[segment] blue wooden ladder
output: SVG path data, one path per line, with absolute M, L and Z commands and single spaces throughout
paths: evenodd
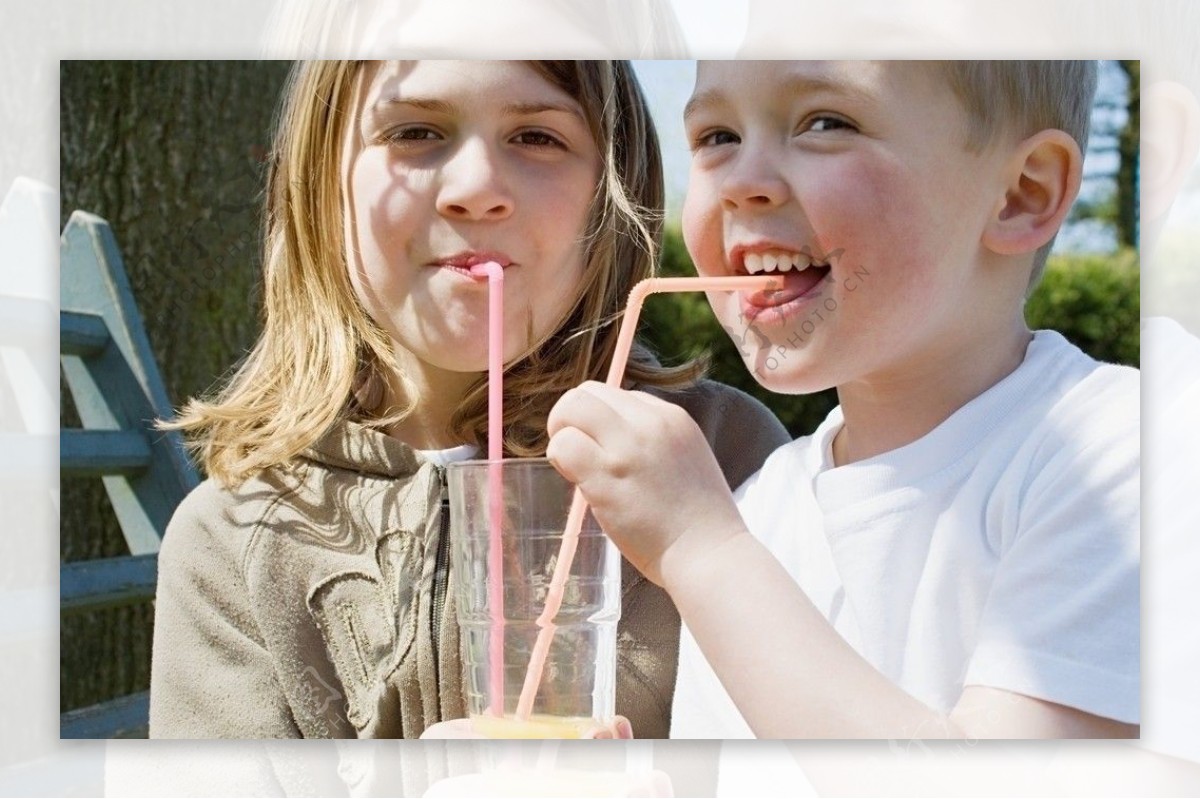
M 60 466 L 63 476 L 101 476 L 131 555 L 127 556 L 62 564 L 60 579 L 61 613 L 97 609 L 153 599 L 157 572 L 157 553 L 168 522 L 178 503 L 200 481 L 178 434 L 154 430 L 154 420 L 171 418 L 171 407 L 149 344 L 112 230 L 105 219 L 76 210 L 61 235 L 60 347 L 62 370 L 83 427 L 61 430 Z M 148 691 L 61 714 L 60 738 L 145 737 L 148 723 Z

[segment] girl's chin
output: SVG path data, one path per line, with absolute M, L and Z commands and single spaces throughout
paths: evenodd
M 487 356 L 486 347 L 480 348 L 475 341 L 463 342 L 446 341 L 428 344 L 425 346 L 408 349 L 415 360 L 421 364 L 420 368 L 430 368 L 447 373 L 479 374 L 487 371 Z

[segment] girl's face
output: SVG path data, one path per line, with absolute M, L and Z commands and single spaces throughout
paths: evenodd
M 344 148 L 342 169 L 349 276 L 357 297 L 374 321 L 391 336 L 395 344 L 429 366 L 455 372 L 477 372 L 486 369 L 488 319 L 487 280 L 469 274 L 470 265 L 493 259 L 504 267 L 505 362 L 513 361 L 552 332 L 571 307 L 584 271 L 583 231 L 601 172 L 601 158 L 578 102 L 524 64 L 513 62 L 423 61 L 372 65 L 363 76 Z

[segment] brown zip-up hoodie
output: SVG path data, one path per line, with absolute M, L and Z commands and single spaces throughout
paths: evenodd
M 209 479 L 182 501 L 169 526 L 160 552 L 151 684 L 150 735 L 175 738 L 416 737 L 434 722 L 465 716 L 458 631 L 452 600 L 454 578 L 445 555 L 440 469 L 394 438 L 352 422 L 342 422 L 288 467 L 268 469 L 232 491 Z M 623 561 L 622 614 L 618 629 L 617 712 L 629 718 L 638 737 L 667 737 L 675 676 L 680 620 L 668 596 Z M 763 405 L 735 389 L 707 380 L 683 392 L 651 392 L 685 408 L 704 431 L 732 488 L 748 478 L 774 449 L 789 441 L 785 430 Z

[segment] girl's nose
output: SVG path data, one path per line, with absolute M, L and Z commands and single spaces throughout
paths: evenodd
M 791 193 L 790 187 L 772 154 L 752 151 L 748 147 L 740 153 L 720 184 L 720 197 L 722 205 L 726 210 L 749 210 L 773 208 L 786 202 Z
M 498 161 L 498 155 L 490 150 L 486 142 L 478 140 L 467 140 L 443 166 L 441 184 L 437 199 L 437 209 L 443 216 L 467 220 L 494 220 L 506 218 L 513 211 L 513 198 L 505 183 Z

